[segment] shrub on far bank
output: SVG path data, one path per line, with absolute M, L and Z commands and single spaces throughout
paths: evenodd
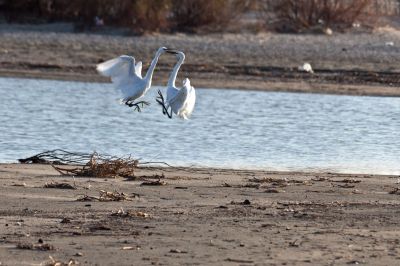
M 8 22 L 27 23 L 38 23 L 60 21 L 69 21 L 74 23 L 79 30 L 90 30 L 96 23 L 96 17 L 104 22 L 105 25 L 130 28 L 133 32 L 138 33 L 159 31 L 168 29 L 169 0 L 66 0 L 3 0 L 0 4 L 0 11 Z
M 78 30 L 91 30 L 97 25 L 129 28 L 132 33 L 139 34 L 150 32 L 188 32 L 193 33 L 222 32 L 231 31 L 231 32 L 268 30 L 280 32 L 323 32 L 328 28 L 341 31 L 358 24 L 365 25 L 373 25 L 378 15 L 382 14 L 382 7 L 392 10 L 392 6 L 399 6 L 397 0 L 111 0 L 0 0 L 0 19 L 2 15 L 9 22 L 37 23 L 61 21 L 73 22 Z M 247 18 L 247 23 L 241 18 Z M 256 13 L 258 19 L 254 19 Z
M 153 32 L 168 31 L 169 27 L 168 14 L 169 14 L 170 2 L 169 0 L 118 0 L 116 1 L 110 1 L 113 6 L 110 10 L 116 10 L 115 15 L 107 20 L 107 14 L 104 15 L 105 19 L 108 24 L 127 27 L 133 32 L 137 34 L 141 34 L 147 32 Z
M 112 0 L 3 0 L 0 4 L 0 12 L 4 13 L 6 20 L 9 22 L 36 23 L 58 21 L 73 21 L 79 30 L 90 30 L 96 23 L 96 17 L 102 20 L 105 25 L 130 28 L 132 32 L 139 34 L 146 32 L 166 32 L 175 31 L 192 32 L 223 31 L 225 27 L 242 13 L 247 5 L 254 0 Z
M 229 23 L 235 23 L 234 20 L 238 18 L 252 1 L 246 0 L 173 0 L 171 3 L 171 18 L 170 18 L 173 30 L 178 31 L 190 32 L 203 31 L 222 31 Z
M 323 30 L 327 28 L 342 30 L 352 27 L 354 23 L 365 22 L 370 19 L 370 15 L 372 4 L 372 0 L 282 0 L 278 1 L 274 0 L 259 0 L 259 4 L 258 8 L 262 18 L 267 26 L 279 32 L 302 32 Z

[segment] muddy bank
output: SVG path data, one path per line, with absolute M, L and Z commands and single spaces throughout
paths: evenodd
M 391 29 L 381 29 L 372 34 L 339 34 L 331 36 L 311 35 L 260 34 L 256 35 L 243 34 L 188 35 L 178 34 L 174 35 L 128 36 L 113 36 L 90 34 L 39 32 L 23 31 L 25 32 L 0 31 L 0 76 L 25 77 L 104 82 L 108 81 L 95 73 L 95 64 L 123 54 L 130 54 L 143 61 L 146 69 L 157 47 L 166 46 L 180 49 L 186 52 L 187 57 L 178 79 L 188 76 L 196 87 L 215 88 L 231 88 L 265 90 L 361 95 L 400 96 L 400 69 L 398 64 L 400 57 L 400 33 Z M 161 56 L 154 78 L 154 85 L 164 85 L 176 59 L 170 55 Z M 297 68 L 305 62 L 310 62 L 314 69 L 315 74 L 303 73 Z

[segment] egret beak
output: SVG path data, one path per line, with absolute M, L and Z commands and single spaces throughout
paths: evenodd
M 174 49 L 166 49 L 166 52 L 169 53 L 174 54 L 178 54 L 178 51 Z

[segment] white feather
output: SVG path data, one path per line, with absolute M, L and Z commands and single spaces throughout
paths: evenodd
M 115 88 L 121 91 L 124 98 L 122 100 L 125 104 L 129 101 L 133 101 L 143 96 L 151 86 L 151 82 L 153 73 L 159 58 L 168 48 L 160 47 L 157 51 L 144 78 L 142 78 L 142 62 L 135 63 L 135 58 L 130 56 L 124 55 L 107 61 L 97 65 L 96 69 L 101 75 L 110 77 Z
M 135 66 L 135 73 L 138 77 L 142 78 L 142 63 L 140 60 Z

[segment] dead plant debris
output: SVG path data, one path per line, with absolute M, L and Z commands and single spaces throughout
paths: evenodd
M 350 179 L 343 179 L 341 180 L 330 180 L 330 182 L 341 183 L 348 183 L 346 184 L 353 183 L 360 183 L 361 181 L 362 180 Z
M 102 156 L 97 153 L 93 153 L 90 157 L 89 161 L 85 165 L 72 168 L 63 168 L 58 166 L 52 165 L 54 169 L 58 171 L 62 175 L 72 176 L 87 177 L 109 178 L 124 177 L 126 178 L 134 176 L 134 172 L 138 165 L 138 160 L 132 159 L 129 157 L 125 158 L 113 157 Z
M 184 190 L 189 188 L 185 186 L 176 186 L 173 188 L 178 189 Z
M 71 259 L 67 262 L 63 262 L 55 259 L 51 256 L 49 256 L 49 261 L 46 262 L 40 265 L 49 266 L 74 266 L 79 265 L 79 262 L 75 260 Z
M 111 228 L 105 225 L 101 224 L 96 224 L 98 225 L 94 225 L 90 227 L 89 226 L 89 230 L 93 232 L 94 231 L 111 231 Z
M 117 211 L 112 213 L 111 216 L 125 218 L 131 218 L 135 217 L 148 218 L 150 217 L 150 214 L 140 211 L 124 211 L 122 208 Z
M 338 184 L 335 186 L 342 188 L 354 188 L 355 186 L 356 185 L 352 185 L 348 183 L 343 183 L 345 184 Z
M 173 253 L 181 253 L 182 254 L 187 253 L 189 252 L 178 249 L 172 249 L 168 252 Z
M 289 186 L 287 185 L 294 184 L 307 184 L 310 182 L 306 180 L 298 180 L 283 178 L 285 179 L 273 178 L 268 177 L 262 178 L 258 178 L 254 177 L 250 179 L 247 181 L 259 184 L 265 184 L 267 183 L 271 185 L 271 186 L 282 187 Z
M 139 185 L 142 186 L 162 186 L 167 184 L 167 183 L 159 179 L 160 180 L 152 181 L 154 180 L 149 180 L 145 181 Z
M 64 218 L 59 222 L 65 224 L 67 223 L 71 223 L 71 219 L 69 218 L 65 218 L 67 217 Z
M 79 201 L 84 202 L 95 201 L 99 201 L 99 198 L 97 197 L 85 195 L 82 196 L 76 200 Z
M 394 188 L 393 190 L 389 191 L 389 194 L 400 195 L 400 188 Z
M 99 201 L 127 201 L 132 200 L 132 199 L 122 192 L 116 192 L 118 191 L 111 192 L 100 190 L 100 194 Z
M 43 164 L 49 164 L 62 175 L 70 176 L 91 177 L 110 178 L 114 178 L 119 176 L 124 177 L 130 177 L 134 176 L 134 171 L 138 166 L 139 161 L 134 159 L 129 156 L 125 158 L 102 155 L 95 152 L 91 154 L 75 152 L 70 152 L 59 149 L 42 152 L 33 156 L 19 160 L 20 163 Z M 76 167 L 65 167 L 65 165 L 73 165 Z M 64 165 L 64 167 L 56 166 L 57 165 Z
M 321 177 L 317 176 L 317 177 L 310 179 L 313 181 L 317 182 L 321 182 L 330 180 L 330 179 L 325 177 Z
M 33 156 L 22 159 L 18 159 L 19 162 L 25 164 L 43 164 L 62 165 L 73 164 L 78 165 L 85 164 L 91 158 L 91 154 L 75 152 L 70 152 L 60 149 L 54 149 L 56 150 L 51 150 L 40 153 Z
M 165 179 L 165 176 L 163 172 L 161 175 L 157 174 L 151 175 L 133 176 L 128 177 L 124 180 L 127 181 L 146 181 L 150 179 Z
M 276 189 L 274 188 L 269 188 L 267 189 L 263 192 L 268 193 L 279 193 L 284 192 L 286 191 Z
M 235 258 L 228 258 L 224 261 L 238 263 L 254 263 L 254 261 L 252 260 L 234 259 Z
M 34 250 L 46 251 L 53 250 L 55 249 L 53 245 L 41 243 L 36 244 L 28 243 L 18 243 L 16 246 L 17 249 Z
M 46 183 L 44 186 L 44 188 L 48 188 L 65 189 L 73 189 L 73 190 L 77 189 L 77 187 L 69 184 L 68 183 L 64 183 L 50 182 L 51 183 Z
M 254 188 L 258 189 L 262 186 L 261 185 L 260 183 L 247 183 L 243 185 L 242 186 L 242 187 L 247 188 Z
M 250 200 L 246 199 L 243 201 L 239 202 L 235 201 L 231 201 L 230 204 L 235 205 L 250 205 L 252 204 Z
M 122 192 L 116 192 L 118 191 L 111 192 L 103 190 L 100 190 L 99 193 L 100 194 L 99 197 L 84 195 L 77 199 L 77 201 L 83 201 L 81 202 L 92 201 L 98 201 L 102 202 L 117 201 L 130 201 L 133 199 L 130 197 Z

